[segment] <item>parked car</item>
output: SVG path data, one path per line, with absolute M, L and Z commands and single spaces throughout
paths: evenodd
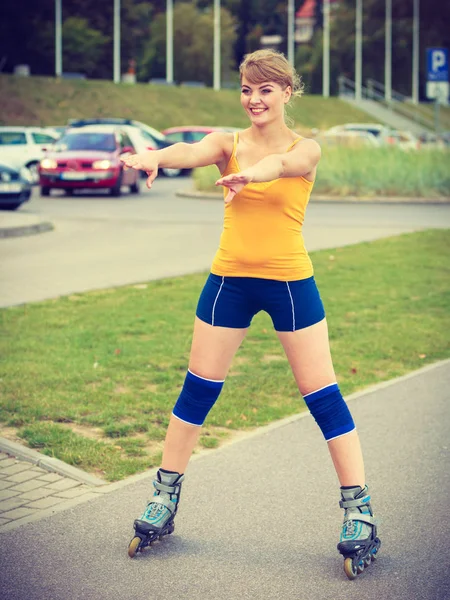
M 140 153 L 149 150 L 157 150 L 172 145 L 173 142 L 171 142 L 164 140 L 160 142 L 158 139 L 147 131 L 135 125 L 121 125 L 121 129 L 128 134 L 135 148 L 136 152 Z M 165 168 L 161 168 L 159 172 L 168 177 L 173 177 L 190 174 L 190 170 L 185 169 Z M 95 127 L 110 127 L 110 125 L 104 124 L 99 124 Z M 141 170 L 141 176 L 144 178 L 148 177 L 145 172 Z
M 114 126 L 104 127 L 91 126 L 80 129 L 69 129 L 59 140 L 52 152 L 47 153 L 46 157 L 41 160 L 39 168 L 39 179 L 42 196 L 48 196 L 52 189 L 62 189 L 70 196 L 75 190 L 86 189 L 108 189 L 111 195 L 120 197 L 122 186 L 129 186 L 132 193 L 139 193 L 139 173 L 133 169 L 124 169 L 120 159 L 123 155 L 137 152 L 126 132 Z
M 19 169 L 24 166 L 31 172 L 33 183 L 37 183 L 38 179 L 38 167 L 39 161 L 45 156 L 45 151 L 52 146 L 59 136 L 56 132 L 52 132 L 44 128 L 34 127 L 10 126 L 2 126 L 0 129 L 0 159 L 10 165 Z
M 401 149 L 406 150 L 416 150 L 420 149 L 421 145 L 420 141 L 415 135 L 408 131 L 403 131 L 395 130 L 390 134 L 393 139 L 393 144 L 394 144 Z
M 133 139 L 136 143 L 136 151 L 141 152 L 147 150 L 158 150 L 169 146 L 174 143 L 158 130 L 139 121 L 121 118 L 94 118 L 90 119 L 69 120 L 70 125 L 77 128 L 92 125 L 96 125 L 100 126 L 107 125 L 117 125 L 122 127 L 133 128 L 141 135 L 134 135 Z M 167 168 L 163 168 L 159 170 L 164 176 L 173 177 L 188 174 L 190 170 Z M 130 129 L 126 129 L 130 133 Z
M 219 131 L 220 132 L 231 132 L 240 131 L 241 128 L 213 126 L 180 126 L 168 128 L 162 131 L 166 138 L 173 142 L 182 142 L 189 143 L 198 142 L 210 133 Z
M 179 142 L 191 143 L 200 141 L 208 134 L 219 130 L 218 128 L 206 126 L 181 126 L 177 127 L 172 127 L 162 131 L 166 138 L 174 143 Z
M 322 145 L 333 146 L 338 146 L 355 147 L 359 148 L 364 147 L 379 148 L 382 144 L 380 140 L 373 134 L 367 131 L 361 130 L 351 130 L 347 131 L 326 131 L 318 134 L 315 139 Z
M 342 131 L 359 131 L 366 132 L 376 137 L 380 143 L 380 145 L 386 145 L 395 143 L 395 141 L 392 137 L 393 130 L 387 126 L 376 123 L 349 123 L 341 125 L 335 126 L 325 132 L 329 134 L 344 132 Z
M 32 177 L 30 171 L 25 167 L 18 169 L 0 161 L 0 210 L 15 210 L 18 208 L 30 198 L 32 187 Z

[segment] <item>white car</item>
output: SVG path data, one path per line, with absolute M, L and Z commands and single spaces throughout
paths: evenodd
M 380 140 L 373 134 L 365 130 L 333 131 L 329 130 L 319 134 L 315 139 L 321 144 L 329 146 L 364 147 L 379 148 L 382 144 Z
M 333 134 L 352 131 L 357 132 L 366 132 L 377 138 L 381 145 L 393 144 L 392 133 L 393 130 L 387 126 L 376 123 L 346 123 L 346 124 L 335 126 L 330 129 L 325 133 L 329 134 Z
M 38 127 L 8 126 L 2 126 L 0 129 L 0 160 L 5 162 L 19 169 L 23 167 L 27 167 L 31 173 L 33 183 L 38 182 L 38 166 L 40 161 L 45 155 L 46 150 L 50 148 L 59 137 L 57 133 Z

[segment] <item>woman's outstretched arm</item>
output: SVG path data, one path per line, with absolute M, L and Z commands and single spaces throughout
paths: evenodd
M 131 168 L 144 171 L 148 174 L 147 185 L 150 188 L 158 173 L 158 167 L 171 168 L 190 169 L 215 164 L 219 164 L 223 160 L 232 139 L 231 134 L 215 132 L 204 137 L 201 141 L 191 144 L 179 142 L 160 150 L 152 151 L 148 151 L 137 154 L 127 156 L 121 159 L 126 168 Z

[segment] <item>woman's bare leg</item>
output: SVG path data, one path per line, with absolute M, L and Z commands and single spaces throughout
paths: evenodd
M 202 321 L 196 317 L 189 363 L 189 370 L 196 375 L 207 379 L 218 380 L 225 380 L 233 358 L 249 328 L 239 329 L 212 326 Z M 172 415 L 169 424 L 166 436 L 161 467 L 167 470 L 184 473 L 201 431 L 201 427 L 188 424 Z
M 329 344 L 327 324 L 325 319 L 315 325 L 293 332 L 276 332 L 284 348 L 300 392 L 305 395 L 320 389 L 332 383 L 337 382 L 332 362 Z M 329 441 L 328 447 L 341 486 L 365 486 L 365 476 L 363 458 L 358 434 L 356 430 Z

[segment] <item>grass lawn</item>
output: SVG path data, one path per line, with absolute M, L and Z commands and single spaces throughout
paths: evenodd
M 111 481 L 119 479 L 158 464 L 169 415 L 185 376 L 196 304 L 206 273 L 59 298 L 54 300 L 1 310 L 0 429 L 0 434 L 15 439 Z M 449 230 L 432 230 L 339 249 L 312 253 L 317 282 L 327 311 L 335 367 L 343 393 L 349 393 L 450 356 L 448 337 L 450 326 Z M 221 398 L 209 416 L 200 441 L 202 448 L 214 448 L 236 430 L 252 429 L 305 409 L 267 314 L 260 314 L 254 319 L 250 332 L 234 361 Z
M 46 77 L 22 77 L 0 74 L 1 125 L 65 125 L 70 118 L 104 117 L 122 117 L 142 121 L 158 129 L 184 125 L 213 125 L 247 127 L 249 123 L 248 118 L 240 105 L 240 90 L 226 90 L 216 91 L 211 88 L 192 88 L 176 86 L 152 85 L 141 83 L 134 85 L 103 80 L 68 80 Z M 317 95 L 306 95 L 293 104 L 288 113 L 295 123 L 295 127 L 308 133 L 311 128 L 325 129 L 341 123 L 374 121 L 366 113 L 335 97 L 327 98 Z

